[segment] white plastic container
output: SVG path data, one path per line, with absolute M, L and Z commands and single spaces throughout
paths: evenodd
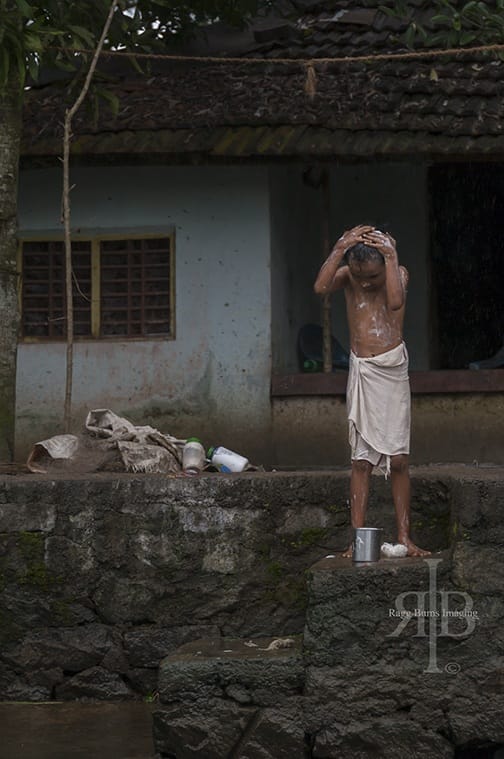
M 198 438 L 188 438 L 184 446 L 182 454 L 182 466 L 185 473 L 189 475 L 197 475 L 203 470 L 206 460 L 204 447 Z
M 219 467 L 219 466 L 226 467 L 231 472 L 242 472 L 249 464 L 249 460 L 241 455 L 222 446 L 217 446 L 209 448 L 207 455 L 208 458 L 214 466 Z

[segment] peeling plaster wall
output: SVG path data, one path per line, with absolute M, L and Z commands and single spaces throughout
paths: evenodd
M 137 422 L 148 423 L 180 437 L 199 435 L 209 444 L 221 442 L 244 451 L 253 460 L 263 456 L 269 437 L 270 416 L 269 393 L 270 363 L 270 260 L 268 179 L 267 168 L 130 166 L 105 168 L 79 167 L 72 170 L 72 226 L 81 230 L 101 228 L 107 232 L 137 228 L 176 228 L 176 339 L 76 343 L 74 353 L 74 424 L 79 429 L 89 408 L 107 406 Z M 46 343 L 19 345 L 17 388 L 17 458 L 23 458 L 32 442 L 61 431 L 65 376 L 65 344 Z M 20 231 L 60 229 L 61 173 L 57 168 L 22 171 L 19 201 Z

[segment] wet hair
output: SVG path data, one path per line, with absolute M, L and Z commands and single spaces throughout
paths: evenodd
M 384 263 L 384 256 L 375 248 L 362 243 L 357 243 L 346 251 L 345 258 L 347 263 L 356 262 L 354 263 L 375 262 Z

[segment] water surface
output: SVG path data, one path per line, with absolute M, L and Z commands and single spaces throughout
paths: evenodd
M 3 702 L 0 706 L 0 759 L 154 759 L 155 755 L 152 738 L 151 706 L 142 702 L 114 703 L 81 703 L 73 702 L 25 703 Z

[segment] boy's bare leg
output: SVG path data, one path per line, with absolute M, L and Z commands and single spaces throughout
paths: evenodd
M 391 477 L 392 493 L 396 514 L 398 542 L 408 547 L 408 556 L 425 556 L 430 554 L 430 551 L 419 548 L 410 540 L 410 492 L 409 457 L 404 454 L 391 457 Z
M 370 478 L 372 470 L 372 464 L 365 460 L 353 460 L 352 464 L 350 488 L 351 523 L 353 528 L 364 527 L 369 495 Z M 353 550 L 352 543 L 347 550 L 343 553 L 343 557 L 351 557 Z

